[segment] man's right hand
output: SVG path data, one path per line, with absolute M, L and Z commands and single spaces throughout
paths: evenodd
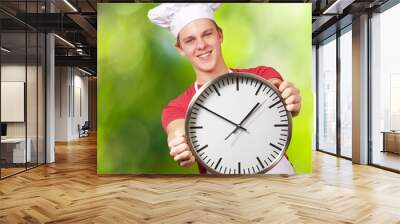
M 177 163 L 181 166 L 188 167 L 192 166 L 195 162 L 195 158 L 190 150 L 185 138 L 184 133 L 180 130 L 175 130 L 171 137 L 168 138 L 168 145 L 170 149 L 170 154 Z

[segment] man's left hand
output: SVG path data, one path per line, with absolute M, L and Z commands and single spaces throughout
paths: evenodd
M 301 101 L 300 90 L 293 85 L 293 83 L 285 81 L 282 82 L 281 80 L 277 79 L 271 79 L 268 81 L 270 81 L 278 88 L 281 93 L 281 95 L 284 100 L 286 104 L 286 109 L 292 113 L 292 116 L 296 116 L 299 114 L 301 107 Z

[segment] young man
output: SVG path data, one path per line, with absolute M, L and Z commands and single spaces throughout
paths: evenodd
M 168 145 L 170 149 L 170 155 L 179 165 L 187 167 L 191 166 L 196 162 L 185 139 L 184 121 L 186 111 L 190 101 L 202 84 L 221 75 L 232 72 L 243 72 L 255 74 L 268 80 L 278 87 L 285 101 L 287 110 L 295 116 L 299 113 L 301 105 L 301 98 L 299 94 L 299 90 L 291 83 L 284 81 L 278 72 L 271 67 L 261 66 L 253 68 L 243 69 L 228 68 L 224 60 L 221 49 L 221 45 L 223 41 L 223 31 L 215 22 L 213 14 L 215 10 L 219 7 L 220 3 L 164 3 L 151 10 L 148 14 L 150 21 L 172 32 L 177 39 L 175 47 L 180 54 L 188 59 L 192 65 L 196 75 L 196 82 L 173 100 L 164 108 L 162 116 L 162 124 L 168 136 Z M 294 174 L 293 167 L 284 156 L 277 165 L 267 173 L 282 174 Z M 200 173 L 206 173 L 205 168 L 198 164 Z

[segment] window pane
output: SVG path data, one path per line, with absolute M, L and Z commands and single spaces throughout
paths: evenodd
M 318 51 L 318 113 L 318 148 L 327 152 L 336 153 L 336 41 L 334 37 L 333 40 L 319 46 Z
M 38 59 L 37 54 L 37 32 L 28 31 L 27 36 L 27 82 L 27 100 L 26 98 L 27 106 L 27 140 L 30 145 L 29 145 L 31 153 L 29 155 L 30 157 L 27 164 L 28 168 L 33 167 L 37 165 L 37 108 L 37 71 L 37 63 Z
M 38 164 L 42 164 L 45 163 L 45 56 L 46 58 L 45 49 L 45 34 L 39 32 L 38 39 L 39 37 L 38 44 L 38 61 L 39 59 L 38 68 Z
M 351 30 L 341 35 L 340 40 L 340 70 L 341 68 L 340 77 L 340 109 L 341 131 L 341 145 L 340 149 L 343 156 L 351 158 L 352 156 L 352 34 Z

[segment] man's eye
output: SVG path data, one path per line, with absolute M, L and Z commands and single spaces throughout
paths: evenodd
M 185 43 L 189 43 L 193 42 L 193 39 L 189 39 L 185 41 Z
M 213 33 L 210 32 L 209 33 L 205 33 L 205 36 L 209 36 Z

